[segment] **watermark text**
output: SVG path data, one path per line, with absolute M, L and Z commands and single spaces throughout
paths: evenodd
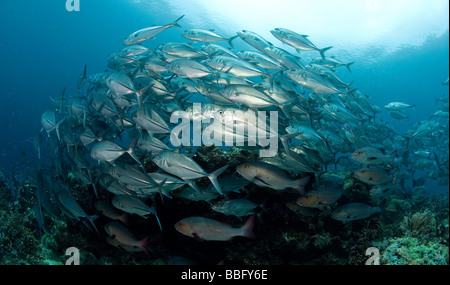
M 80 11 L 80 0 L 67 0 L 65 6 L 67 11 L 71 12 L 76 11 Z

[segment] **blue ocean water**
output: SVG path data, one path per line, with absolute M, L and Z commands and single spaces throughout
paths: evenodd
M 48 163 L 47 149 L 42 152 L 42 160 L 38 160 L 32 137 L 41 130 L 41 115 L 54 107 L 50 98 L 56 98 L 66 88 L 66 98 L 82 95 L 86 88 L 78 90 L 75 84 L 86 64 L 88 76 L 106 70 L 108 56 L 124 48 L 123 40 L 133 32 L 146 27 L 170 23 L 182 15 L 181 29 L 171 28 L 142 44 L 152 49 L 166 42 L 190 42 L 181 36 L 181 32 L 190 28 L 212 29 L 219 34 L 229 37 L 244 29 L 256 32 L 275 44 L 295 54 L 295 50 L 274 38 L 268 30 L 278 27 L 285 27 L 306 35 L 319 47 L 334 47 L 325 53 L 346 63 L 353 62 L 351 72 L 344 67 L 336 68 L 336 74 L 346 82 L 369 96 L 371 103 L 380 109 L 378 116 L 400 134 L 404 134 L 418 122 L 427 120 L 447 102 L 448 111 L 449 86 L 441 84 L 449 77 L 449 44 L 448 1 L 366 0 L 289 0 L 267 1 L 245 0 L 79 0 L 80 11 L 66 11 L 66 0 L 0 0 L 0 170 L 6 177 L 5 184 L 14 183 L 11 177 L 18 176 L 21 182 L 26 175 L 34 176 L 41 163 Z M 413 254 L 412 245 L 406 251 L 403 239 L 411 241 L 412 233 L 404 228 L 415 215 L 429 218 L 416 233 L 421 239 L 413 239 L 414 248 L 424 250 L 414 259 L 403 258 L 408 262 L 422 262 L 440 258 L 440 264 L 448 263 L 448 196 L 431 195 L 425 200 L 420 197 L 371 199 L 373 206 L 386 207 L 381 215 L 351 224 L 332 220 L 325 210 L 315 214 L 296 215 L 288 210 L 286 200 L 292 193 L 280 198 L 282 191 L 264 192 L 251 183 L 248 191 L 239 194 L 252 194 L 269 209 L 258 218 L 256 229 L 258 237 L 251 245 L 227 242 L 219 245 L 187 238 L 174 230 L 172 219 L 185 218 L 189 213 L 207 216 L 211 211 L 209 204 L 184 201 L 176 195 L 164 205 L 153 202 L 163 223 L 164 240 L 154 249 L 161 250 L 157 263 L 170 255 L 187 253 L 216 265 L 226 255 L 226 261 L 251 262 L 288 264 L 307 263 L 333 263 L 361 264 L 367 246 L 377 246 L 386 254 L 382 264 L 399 264 L 405 252 Z M 79 223 L 65 226 L 52 220 L 48 225 L 62 234 L 49 239 L 41 238 L 37 222 L 27 218 L 35 215 L 30 210 L 38 192 L 32 184 L 21 187 L 29 192 L 17 203 L 9 203 L 9 191 L 1 193 L 0 215 L 4 221 L 0 223 L 0 264 L 25 263 L 23 241 L 32 240 L 31 245 L 56 252 L 54 257 L 45 256 L 46 262 L 61 264 L 63 247 L 68 241 L 79 247 L 83 255 L 89 250 L 106 264 L 128 262 L 135 264 L 130 256 L 141 262 L 154 261 L 147 256 L 119 255 L 103 240 L 106 234 L 100 225 L 110 222 L 91 206 L 93 200 L 79 199 L 87 213 L 100 215 L 96 223 L 101 233 L 89 235 L 89 228 Z M 155 220 L 133 216 L 131 225 L 138 235 L 146 235 L 154 230 L 159 231 Z M 407 119 L 395 120 L 383 106 L 394 100 L 416 106 L 405 111 Z M 438 185 L 440 179 L 425 178 L 425 187 L 428 193 L 449 195 L 448 185 Z M 76 195 L 93 197 L 71 173 L 59 187 L 75 187 Z M 368 192 L 360 193 L 356 186 L 351 197 L 343 195 L 338 205 L 349 202 L 358 202 L 360 197 L 368 198 Z M 300 52 L 301 60 L 306 64 L 320 55 L 316 51 Z M 448 118 L 434 119 L 444 127 L 440 130 L 448 146 Z M 236 51 L 251 49 L 238 37 L 233 43 Z M 334 256 L 344 256 L 351 251 L 352 260 L 333 260 Z M 428 175 L 427 169 L 413 173 L 416 179 Z M 30 247 L 27 258 L 33 260 L 37 251 Z M 447 252 L 440 252 L 436 245 L 446 246 Z M 218 216 L 221 222 L 235 217 Z M 412 188 L 412 181 L 407 180 L 408 191 Z M 47 139 L 46 131 L 42 131 L 43 141 Z M 8 223 L 15 220 L 19 222 L 13 226 Z M 98 261 L 82 259 L 82 263 Z M 435 225 L 435 232 L 426 232 Z M 449 157 L 441 150 L 440 155 Z M 193 43 L 198 48 L 202 43 Z
M 182 23 L 183 29 L 170 29 L 161 34 L 150 44 L 154 47 L 167 41 L 187 41 L 179 35 L 182 30 L 193 27 L 192 22 L 200 23 L 201 27 L 232 35 L 227 28 L 227 17 L 221 14 L 219 21 L 215 15 L 189 8 L 190 1 L 183 1 L 183 5 L 178 6 L 176 1 L 80 0 L 80 12 L 67 12 L 64 0 L 21 1 L 3 0 L 0 4 L 0 80 L 1 84 L 0 103 L 0 121 L 2 134 L 0 138 L 0 170 L 6 174 L 14 174 L 37 165 L 37 154 L 32 142 L 34 134 L 41 129 L 40 117 L 43 112 L 52 107 L 50 97 L 56 97 L 65 87 L 67 97 L 77 94 L 76 81 L 86 63 L 88 75 L 105 70 L 107 57 L 122 48 L 123 39 L 134 31 L 151 25 L 171 22 L 182 14 L 186 15 Z M 382 109 L 387 102 L 398 101 L 416 105 L 415 111 L 408 111 L 409 118 L 399 121 L 392 119 L 386 109 L 379 115 L 400 132 L 406 131 L 416 122 L 428 119 L 437 109 L 435 98 L 448 96 L 448 87 L 440 84 L 448 78 L 449 62 L 449 36 L 447 23 L 447 31 L 436 36 L 431 33 L 421 45 L 402 46 L 387 54 L 380 53 L 386 45 L 373 45 L 363 53 L 351 54 L 363 48 L 349 45 L 341 55 L 330 50 L 330 54 L 347 61 L 356 61 L 352 68 L 353 73 L 349 73 L 344 69 L 337 72 L 347 81 L 354 81 L 354 86 L 370 96 L 371 102 Z M 248 48 L 243 41 L 236 41 L 236 49 Z M 269 22 L 265 18 L 255 16 L 255 24 Z M 229 26 L 247 29 L 236 21 Z M 344 30 L 339 37 L 344 37 L 352 32 Z M 319 38 L 322 45 L 324 39 L 318 34 L 309 36 Z M 279 13 L 290 7 L 276 7 Z M 193 18 L 200 14 L 202 19 Z M 364 54 L 372 56 L 365 59 Z M 346 4 L 342 2 L 343 10 Z

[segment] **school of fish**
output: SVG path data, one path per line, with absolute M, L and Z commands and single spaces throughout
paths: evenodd
M 237 192 L 250 184 L 275 191 L 298 191 L 298 200 L 286 202 L 286 207 L 299 214 L 312 217 L 326 207 L 332 207 L 331 217 L 338 223 L 366 219 L 383 212 L 382 208 L 357 201 L 343 205 L 338 202 L 344 192 L 342 182 L 322 177 L 331 169 L 346 169 L 357 180 L 368 185 L 371 197 L 389 195 L 405 190 L 406 181 L 414 179 L 414 171 L 421 171 L 441 185 L 448 185 L 449 172 L 448 133 L 448 98 L 439 98 L 436 102 L 440 109 L 427 120 L 418 122 L 405 133 L 399 133 L 385 121 L 376 118 L 382 109 L 372 104 L 368 95 L 340 79 L 336 70 L 344 68 L 343 72 L 351 72 L 353 62 L 345 63 L 327 55 L 332 47 L 317 47 L 304 35 L 285 28 L 274 28 L 270 32 L 278 42 L 273 43 L 251 31 L 242 30 L 233 35 L 220 35 L 212 30 L 186 29 L 176 41 L 154 46 L 152 40 L 167 29 L 180 28 L 181 16 L 172 23 L 140 29 L 124 39 L 124 48 L 108 57 L 106 71 L 88 75 L 85 67 L 76 84 L 80 94 L 69 96 L 64 92 L 52 100 L 54 108 L 43 112 L 41 119 L 42 130 L 36 134 L 34 141 L 42 167 L 35 179 L 38 202 L 34 210 L 43 232 L 51 234 L 51 229 L 44 222 L 43 215 L 61 218 L 62 214 L 86 224 L 91 230 L 108 234 L 107 242 L 126 251 L 148 251 L 149 238 L 139 239 L 127 228 L 129 216 L 135 215 L 143 219 L 154 219 L 162 232 L 168 227 L 174 227 L 180 234 L 203 241 L 226 241 L 237 237 L 258 238 L 253 231 L 255 216 L 265 205 L 252 202 L 248 198 L 228 199 L 228 192 Z M 245 132 L 239 132 L 223 122 L 231 122 L 248 130 L 252 129 L 276 136 L 276 154 L 245 162 L 233 169 L 226 165 L 207 172 L 185 148 L 171 144 L 193 125 L 193 132 L 209 129 L 224 134 L 217 140 L 225 144 L 225 135 L 230 134 L 239 147 L 255 151 L 266 147 Z M 187 216 L 174 225 L 161 224 L 158 209 L 159 202 L 175 197 L 179 199 L 209 202 L 211 211 L 238 217 L 242 222 L 239 228 L 202 216 Z M 110 201 L 98 199 L 94 209 L 83 209 L 71 193 L 69 173 L 99 197 L 99 192 L 106 191 L 113 195 Z M 384 107 L 394 119 L 401 120 L 413 114 L 415 106 L 400 102 L 388 102 Z M 246 114 L 256 114 L 260 111 L 277 111 L 278 125 L 276 129 L 268 122 L 254 124 L 241 118 Z M 100 214 L 111 221 L 99 229 L 95 221 Z M 303 53 L 317 53 L 318 57 L 307 63 L 301 60 Z M 200 188 L 197 181 L 205 177 L 210 186 Z M 247 45 L 247 50 L 234 50 L 237 41 Z M 201 114 L 192 106 L 195 102 L 202 104 Z M 174 113 L 184 122 L 170 120 Z M 148 170 L 147 163 L 155 164 L 157 169 Z M 296 52 L 290 52 L 278 46 L 293 48 Z M 184 142 L 192 143 L 193 136 Z

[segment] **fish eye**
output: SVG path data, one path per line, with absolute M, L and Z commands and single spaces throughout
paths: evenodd
M 244 167 L 245 168 L 249 168 L 249 165 L 245 164 Z
M 357 154 L 361 154 L 363 152 L 361 151 L 357 151 Z
M 341 212 L 342 211 L 337 211 L 336 214 L 340 214 Z

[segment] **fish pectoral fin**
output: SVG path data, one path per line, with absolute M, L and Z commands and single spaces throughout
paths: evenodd
M 267 187 L 270 187 L 270 185 L 268 184 L 263 180 L 257 176 L 255 176 L 254 179 L 258 181 Z
M 201 242 L 205 242 L 204 241 L 197 233 L 193 233 L 193 237 L 197 240 Z

